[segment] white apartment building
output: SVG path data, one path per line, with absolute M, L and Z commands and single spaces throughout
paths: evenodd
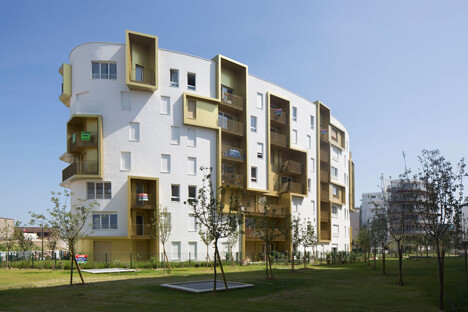
M 268 81 L 249 74 L 247 66 L 219 54 L 211 60 L 158 48 L 158 37 L 127 30 L 125 44 L 97 42 L 79 45 L 70 52 L 70 64 L 63 64 L 60 70 L 63 79 L 61 101 L 71 110 L 67 125 L 67 151 L 59 158 L 70 164 L 64 170 L 61 185 L 71 189 L 73 202 L 78 198 L 95 200 L 100 204 L 92 214 L 88 237 L 80 241 L 77 252 L 92 254 L 95 260 L 135 257 L 147 258 L 161 254 L 162 246 L 150 235 L 149 226 L 154 209 L 165 206 L 171 214 L 172 232 L 166 250 L 173 261 L 205 260 L 206 248 L 198 234 L 196 221 L 190 208 L 182 203 L 195 195 L 203 182 L 199 166 L 212 167 L 216 186 L 226 185 L 243 190 L 247 199 L 253 204 L 248 209 L 251 219 L 262 210 L 259 201 L 266 200 L 280 212 L 279 218 L 290 218 L 297 215 L 314 223 L 319 237 L 321 250 L 350 250 L 350 213 L 354 208 L 354 165 L 351 158 L 349 136 L 345 127 L 331 115 L 329 108 L 319 101 L 312 102 Z M 256 260 L 263 251 L 262 242 L 254 235 L 247 217 L 243 233 L 233 251 L 244 259 Z M 272 249 L 279 251 L 291 250 L 291 244 L 283 238 L 274 242 Z

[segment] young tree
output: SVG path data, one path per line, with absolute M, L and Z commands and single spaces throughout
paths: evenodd
M 9 256 L 10 252 L 15 246 L 17 242 L 17 237 L 15 234 L 15 227 L 10 225 L 11 224 L 7 224 L 2 228 L 0 230 L 0 241 L 7 251 L 6 260 L 6 266 L 9 270 L 10 269 Z
M 49 234 L 49 236 L 47 242 L 48 245 L 50 250 L 51 250 L 51 258 L 54 259 L 56 258 L 55 252 L 57 248 L 58 244 L 58 243 L 60 239 L 57 234 L 55 230 L 52 229 Z
M 369 228 L 370 248 L 372 249 L 374 261 L 374 267 L 373 265 L 374 271 L 376 268 L 377 249 L 379 246 L 379 240 L 378 233 L 379 231 L 378 226 L 379 228 L 378 222 L 376 217 L 374 215 L 374 217 L 370 223 Z
M 303 225 L 301 232 L 301 238 L 302 244 L 304 248 L 304 268 L 306 268 L 306 248 L 311 247 L 313 251 L 313 247 L 317 245 L 318 241 L 318 238 L 315 232 L 314 226 L 310 220 L 307 220 L 306 224 Z
M 301 225 L 299 216 L 296 217 L 291 219 L 291 222 L 289 227 L 290 229 L 290 235 L 292 247 L 292 256 L 291 254 L 292 262 L 292 270 L 294 273 L 295 267 L 294 269 L 295 261 L 295 256 L 297 248 L 301 243 L 302 242 L 301 229 Z
M 367 262 L 368 265 L 370 265 L 370 252 L 371 248 L 370 243 L 370 233 L 369 228 L 368 226 L 364 226 L 362 227 L 361 227 L 358 233 L 356 240 L 354 241 L 355 245 L 356 248 L 361 250 L 364 254 L 364 262 Z
M 240 231 L 238 230 L 234 231 L 233 231 L 230 236 L 227 237 L 227 242 L 229 255 L 231 259 L 232 264 L 234 265 L 235 263 L 234 257 L 232 252 L 233 248 L 239 241 L 239 237 Z
M 226 290 L 228 290 L 227 282 L 225 277 L 220 255 L 219 256 L 218 244 L 219 240 L 229 237 L 231 233 L 238 230 L 243 220 L 243 214 L 240 208 L 239 196 L 232 190 L 227 187 L 221 186 L 217 189 L 213 186 L 212 177 L 212 168 L 201 167 L 200 169 L 203 173 L 202 186 L 199 190 L 196 199 L 190 199 L 185 202 L 193 211 L 198 222 L 204 226 L 213 238 L 215 250 L 214 253 L 214 292 L 216 291 L 217 261 L 218 259 Z M 228 201 L 225 195 L 229 192 Z
M 25 231 L 20 228 L 21 224 L 18 222 L 16 227 L 15 230 L 15 234 L 18 245 L 18 246 L 22 252 L 23 250 L 23 258 L 25 258 L 25 252 L 31 250 L 34 245 L 30 236 L 25 235 Z
M 424 186 L 424 194 L 418 205 L 418 214 L 420 214 L 422 221 L 420 224 L 421 229 L 433 239 L 435 246 L 437 258 L 439 277 L 439 308 L 443 309 L 444 306 L 443 301 L 444 290 L 443 286 L 444 278 L 444 263 L 447 244 L 460 227 L 461 207 L 463 203 L 463 179 L 466 175 L 464 158 L 460 160 L 456 168 L 453 168 L 452 164 L 442 156 L 439 150 L 423 150 L 419 160 L 421 167 L 418 177 Z
M 206 262 L 207 270 L 209 265 L 212 266 L 211 261 L 209 254 L 209 246 L 213 241 L 213 236 L 212 236 L 210 231 L 207 230 L 207 228 L 200 224 L 199 227 L 198 233 L 201 239 L 204 243 L 206 246 Z
M 388 227 L 387 212 L 383 209 L 377 209 L 374 217 L 371 223 L 371 228 L 374 236 L 375 244 L 381 248 L 382 256 L 382 264 L 383 274 L 385 274 L 385 251 L 388 246 Z M 375 251 L 374 254 L 375 257 Z
M 67 243 L 69 252 L 71 257 L 70 284 L 71 286 L 73 283 L 73 263 L 75 262 L 83 285 L 85 283 L 75 258 L 76 245 L 78 241 L 86 236 L 89 231 L 89 227 L 86 227 L 87 221 L 89 220 L 90 212 L 98 206 L 97 202 L 93 201 L 90 202 L 82 199 L 76 199 L 76 203 L 71 204 L 68 203 L 71 195 L 66 189 L 63 193 L 64 199 L 61 199 L 62 193 L 58 192 L 58 193 L 51 192 L 52 209 L 47 209 L 47 215 L 34 213 L 30 211 L 31 219 L 31 224 L 34 224 L 39 221 L 44 221 L 48 223 L 50 228 L 54 230 L 59 238 Z
M 160 206 L 159 209 L 155 209 L 154 212 L 151 225 L 152 229 L 152 233 L 153 237 L 157 237 L 158 241 L 162 244 L 163 248 L 163 261 L 166 260 L 165 263 L 167 263 L 170 271 L 172 270 L 165 248 L 165 244 L 166 244 L 169 238 L 172 228 L 171 218 L 171 214 L 167 211 L 167 207 L 161 208 Z M 166 264 L 164 264 L 164 272 L 166 275 Z
M 264 242 L 265 246 L 264 252 L 265 256 L 265 263 L 266 275 L 267 279 L 273 279 L 273 274 L 272 270 L 270 254 L 271 252 L 270 247 L 274 240 L 278 238 L 286 235 L 287 229 L 286 230 L 287 225 L 285 219 L 280 217 L 280 216 L 274 208 L 271 208 L 270 204 L 266 202 L 258 203 L 263 206 L 264 210 L 260 212 L 260 216 L 249 216 L 253 226 L 253 232 L 255 233 L 255 237 L 260 239 Z

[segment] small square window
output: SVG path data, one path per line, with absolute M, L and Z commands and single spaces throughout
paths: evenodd
M 311 183 L 312 183 L 310 178 L 308 178 L 307 183 L 308 190 L 309 194 L 311 191 Z
M 292 119 L 293 121 L 297 121 L 297 107 L 293 106 L 292 109 Z
M 197 187 L 192 185 L 189 185 L 188 188 L 188 198 L 191 199 L 196 199 L 197 193 L 196 195 L 197 191 Z
M 251 131 L 253 132 L 257 132 L 257 117 L 255 116 L 251 116 Z
M 124 171 L 130 171 L 131 169 L 131 152 L 121 152 L 121 170 Z
M 257 167 L 251 167 L 251 181 L 253 182 L 257 182 Z
M 180 200 L 180 185 L 173 185 L 175 184 L 171 185 L 171 201 L 175 202 L 179 202 Z
M 196 74 L 194 73 L 187 73 L 187 81 L 188 89 L 191 90 L 196 90 Z
M 259 109 L 263 109 L 263 94 L 261 93 L 257 93 L 257 108 Z
M 140 124 L 136 122 L 130 122 L 129 127 L 129 141 L 139 141 L 140 139 Z
M 310 125 L 311 129 L 314 129 L 314 122 L 315 124 L 314 120 L 314 116 L 312 115 L 310 115 Z
M 165 96 L 161 96 L 161 108 L 160 113 L 164 115 L 170 115 L 170 97 Z
M 190 100 L 189 100 L 187 104 L 187 118 L 192 119 L 196 119 L 196 101 Z
M 178 145 L 180 144 L 180 128 L 175 126 L 172 126 L 171 129 L 171 144 Z
M 307 136 L 308 149 L 311 149 L 312 145 L 312 142 L 311 137 L 312 136 L 308 135 Z
M 332 166 L 331 169 L 331 174 L 332 178 L 337 179 L 338 177 L 338 169 Z
M 257 143 L 257 158 L 262 159 L 263 159 L 263 143 Z
M 293 130 L 293 144 L 298 144 L 298 131 L 294 129 Z
M 188 157 L 187 166 L 187 174 L 190 175 L 196 175 L 196 158 L 194 157 Z
M 162 154 L 161 157 L 161 172 L 164 173 L 170 173 L 171 169 L 171 156 L 166 154 Z
M 176 69 L 170 69 L 170 86 L 173 87 L 178 87 L 179 85 L 179 71 Z

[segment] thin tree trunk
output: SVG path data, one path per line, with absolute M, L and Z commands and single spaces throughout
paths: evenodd
M 465 272 L 467 269 L 467 245 L 465 242 L 464 247 L 465 247 L 464 250 L 465 268 Z
M 73 257 L 75 264 L 79 274 L 81 280 L 83 285 L 85 284 L 84 280 L 81 273 L 81 270 L 77 262 L 75 257 Z
M 265 247 L 265 252 L 264 254 L 265 258 L 266 274 L 266 278 L 269 279 L 268 264 L 268 255 L 267 251 L 268 247 L 266 246 L 269 244 L 266 244 Z
M 9 262 L 9 255 L 10 251 L 8 248 L 7 253 L 6 259 L 7 259 L 6 263 L 7 269 L 10 269 Z
M 440 250 L 439 239 L 436 239 L 436 249 L 438 265 L 439 277 L 439 307 L 442 311 L 444 309 L 443 298 L 443 273 L 444 275 L 443 261 L 444 251 L 442 250 L 443 251 Z
M 217 238 L 215 241 L 214 262 L 214 286 L 213 291 L 216 292 L 216 288 L 217 270 L 216 268 L 217 264 Z
M 376 256 L 377 250 L 375 249 L 373 250 L 374 258 L 374 271 L 376 268 Z
M 70 251 L 71 261 L 71 272 L 70 281 L 70 285 L 74 284 L 73 283 L 73 255 Z
M 401 286 L 403 285 L 402 274 L 402 250 L 401 241 L 398 241 L 398 249 L 399 267 L 399 285 Z
M 429 263 L 429 256 L 428 245 L 426 245 L 426 262 Z
M 207 257 L 206 258 L 206 266 L 208 270 L 209 253 L 209 249 L 208 251 L 209 247 L 210 246 L 206 245 L 207 249 L 206 250 Z M 210 262 L 211 264 L 211 261 Z
M 367 254 L 367 261 L 369 267 L 370 265 L 370 249 L 368 249 Z
M 293 247 L 293 252 L 291 253 L 292 263 L 292 271 L 294 272 L 295 271 L 294 264 L 295 266 L 294 253 L 294 249 Z
M 385 275 L 386 274 L 385 269 L 385 248 L 383 244 L 382 247 L 382 256 L 383 264 L 382 262 L 383 267 L 382 265 L 383 271 L 383 275 Z
M 304 246 L 304 269 L 306 269 L 306 249 Z
M 270 268 L 270 274 L 272 280 L 273 278 L 273 274 L 272 269 L 270 256 L 268 254 L 268 261 Z
M 217 249 L 216 249 L 219 262 L 221 271 L 222 273 L 222 275 L 225 286 L 226 291 L 228 291 L 228 287 L 225 275 L 223 268 L 221 259 L 219 254 L 219 250 Z

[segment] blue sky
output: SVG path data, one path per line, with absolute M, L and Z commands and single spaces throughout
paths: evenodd
M 278 84 L 310 100 L 320 100 L 332 108 L 332 113 L 348 128 L 356 170 L 356 205 L 360 204 L 361 192 L 377 191 L 380 173 L 396 177 L 404 168 L 401 152 L 406 151 L 409 166 L 416 170 L 420 150 L 439 148 L 452 162 L 468 155 L 467 133 L 468 65 L 468 1 L 272 1 L 10 1 L 2 3 L 0 20 L 0 216 L 29 221 L 28 210 L 43 211 L 50 206 L 50 191 L 60 191 L 61 171 L 67 166 L 57 158 L 66 150 L 65 134 L 68 110 L 59 100 L 61 77 L 58 72 L 61 63 L 67 62 L 70 51 L 79 44 L 92 41 L 124 42 L 126 29 L 157 35 L 160 47 L 208 58 L 220 53 L 248 65 L 250 73 Z

